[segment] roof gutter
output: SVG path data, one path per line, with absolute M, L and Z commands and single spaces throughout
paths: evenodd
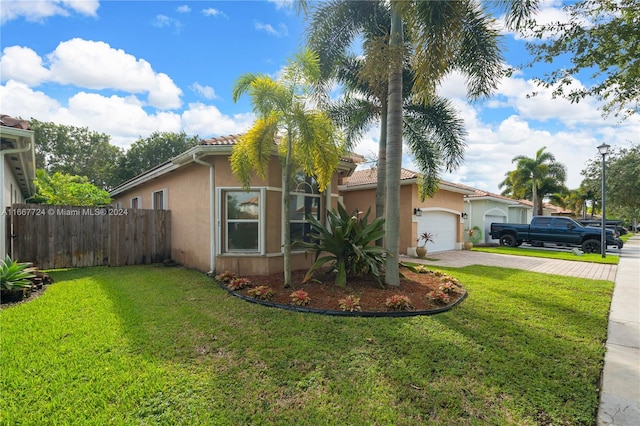
M 215 262 L 216 251 L 215 250 L 215 217 L 214 213 L 215 203 L 215 169 L 213 165 L 198 158 L 196 152 L 192 152 L 192 161 L 195 163 L 209 168 L 209 195 L 210 199 L 209 208 L 209 220 L 210 234 L 209 238 L 210 246 L 210 269 L 209 274 L 211 275 L 215 274 L 216 267 Z

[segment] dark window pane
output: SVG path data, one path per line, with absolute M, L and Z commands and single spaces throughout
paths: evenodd
M 258 251 L 258 222 L 232 222 L 227 224 L 228 247 L 229 251 Z

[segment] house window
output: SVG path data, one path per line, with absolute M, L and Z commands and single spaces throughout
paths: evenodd
M 321 198 L 316 179 L 300 173 L 295 176 L 295 183 L 290 196 L 290 225 L 291 241 L 310 241 L 308 234 L 311 230 L 310 224 L 308 219 L 310 215 L 320 221 L 321 215 Z
M 162 190 L 154 192 L 153 191 L 152 198 L 152 208 L 155 210 L 162 210 L 166 209 L 167 202 L 166 197 L 166 190 Z
M 258 252 L 260 247 L 259 242 L 260 217 L 261 205 L 261 194 L 257 191 L 225 191 L 224 194 L 225 229 L 226 233 L 225 244 L 226 251 L 231 252 Z
M 140 197 L 132 197 L 131 200 L 130 204 L 131 208 L 136 208 L 134 209 L 142 208 L 142 205 Z

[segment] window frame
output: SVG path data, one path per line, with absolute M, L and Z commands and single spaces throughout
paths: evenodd
M 323 193 L 318 190 L 317 180 L 312 176 L 308 176 L 300 171 L 296 173 L 296 177 L 300 176 L 304 177 L 304 181 L 298 183 L 295 188 L 292 188 L 289 194 L 290 200 L 290 205 L 292 208 L 290 213 L 294 214 L 293 206 L 295 205 L 291 202 L 293 197 L 303 197 L 303 204 L 305 198 L 318 199 L 317 206 L 318 211 L 315 216 L 318 221 L 322 222 L 323 214 Z M 295 224 L 302 224 L 303 226 L 310 223 L 305 215 L 302 219 L 293 219 L 289 216 L 289 228 L 292 245 L 295 241 L 299 241 L 293 239 L 293 233 L 291 228 Z M 311 192 L 304 192 L 300 191 L 300 188 L 305 186 L 310 187 Z M 303 235 L 303 241 L 309 242 L 309 239 Z M 307 178 L 312 179 L 312 183 L 306 182 Z M 297 250 L 291 250 L 294 251 L 305 251 L 302 248 Z M 284 234 L 283 236 L 283 242 L 284 240 Z
M 265 239 L 264 235 L 266 215 L 266 189 L 263 187 L 251 187 L 248 191 L 240 187 L 217 187 L 217 199 L 220 200 L 217 207 L 218 225 L 218 247 L 220 247 L 223 255 L 265 255 Z M 227 208 L 227 194 L 235 192 L 244 194 L 251 193 L 257 193 L 258 199 L 258 219 L 254 220 L 244 219 L 233 219 L 233 223 L 257 223 L 257 250 L 239 249 L 230 249 L 229 245 L 228 226 L 229 222 Z
M 152 209 L 157 210 L 168 210 L 168 191 L 165 187 L 163 189 L 152 191 L 151 197 L 152 201 Z M 162 194 L 162 207 L 161 205 L 159 209 L 157 205 L 156 206 L 157 201 L 156 200 L 156 194 Z
M 135 209 L 142 209 L 142 200 L 141 196 L 135 196 L 130 199 L 130 208 Z M 134 203 L 136 204 L 134 207 Z

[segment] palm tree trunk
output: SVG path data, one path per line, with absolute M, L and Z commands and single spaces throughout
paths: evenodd
M 387 176 L 386 199 L 386 237 L 385 241 L 387 252 L 385 282 L 388 285 L 398 286 L 400 282 L 399 277 L 399 234 L 400 222 L 399 218 L 400 192 L 400 184 L 402 157 L 402 56 L 391 61 L 389 79 L 388 110 L 387 157 Z M 390 45 L 392 53 L 391 57 L 396 58 L 394 51 L 403 47 L 403 34 L 402 23 L 398 1 L 391 0 L 391 28 Z
M 385 217 L 386 180 L 386 171 L 387 129 L 387 123 L 388 103 L 386 98 L 381 100 L 382 105 L 381 112 L 379 148 L 377 167 L 377 181 L 378 185 L 376 191 L 376 205 L 375 218 Z M 383 238 L 376 241 L 376 245 L 381 246 L 383 245 Z
M 532 178 L 532 194 L 533 212 L 533 216 L 540 215 L 538 211 L 539 207 L 539 205 L 538 207 L 539 202 L 537 194 L 537 187 L 536 182 L 534 178 Z
M 291 132 L 287 132 L 287 149 L 283 171 L 282 182 L 282 202 L 283 206 L 282 223 L 282 227 L 284 231 L 284 287 L 288 289 L 291 285 L 291 250 L 290 215 L 290 188 L 291 180 L 292 158 L 292 147 L 293 143 L 292 139 Z

